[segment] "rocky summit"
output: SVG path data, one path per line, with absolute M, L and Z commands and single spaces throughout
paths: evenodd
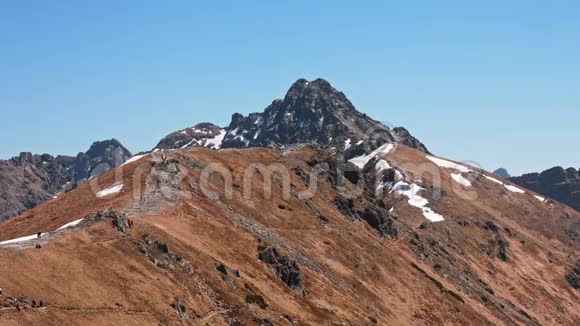
M 400 143 L 427 152 L 427 148 L 403 127 L 392 128 L 358 111 L 343 93 L 335 89 L 324 79 L 309 80 L 299 79 L 290 88 L 284 98 L 275 100 L 262 113 L 254 113 L 244 116 L 238 113 L 234 114 L 229 125 L 222 129 L 210 123 L 205 123 L 172 133 L 159 142 L 155 149 L 180 149 L 194 147 L 225 148 L 236 148 L 285 146 L 308 143 L 316 144 L 342 152 L 358 147 L 370 139 L 382 138 L 385 142 Z
M 36 206 L 50 199 L 76 187 L 85 180 L 96 177 L 102 173 L 119 166 L 133 155 L 115 139 L 94 142 L 87 152 L 79 153 L 76 157 L 64 156 L 54 157 L 48 154 L 36 155 L 29 153 L 22 153 L 17 157 L 7 160 L 0 160 L 0 220 L 4 220 Z

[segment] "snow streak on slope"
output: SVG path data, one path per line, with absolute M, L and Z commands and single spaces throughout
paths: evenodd
M 346 140 L 345 143 L 345 150 L 348 150 L 351 146 L 351 140 L 350 138 Z
M 71 227 L 73 227 L 77 225 L 81 222 L 83 221 L 82 217 L 81 219 L 76 220 L 66 224 L 58 228 L 57 231 L 60 230 L 65 229 Z
M 137 155 L 135 156 L 134 156 L 129 159 L 120 166 L 123 166 L 133 162 L 137 161 L 147 155 Z
M 429 204 L 428 200 L 422 197 L 417 193 L 424 189 L 416 184 L 409 184 L 403 181 L 399 181 L 398 183 L 394 185 L 393 190 L 395 193 L 403 195 L 408 198 L 408 204 L 414 207 L 420 208 L 425 218 L 432 222 L 439 222 L 444 221 L 444 217 L 441 215 L 435 212 L 430 208 L 425 206 Z
M 220 134 L 213 138 L 209 139 L 207 139 L 205 145 L 204 143 L 204 147 L 209 147 L 215 149 L 220 149 L 222 145 L 224 139 L 227 134 L 227 131 L 223 129 L 220 132 Z
M 102 198 L 115 194 L 120 193 L 124 186 L 123 184 L 115 184 L 107 188 L 102 190 L 97 193 L 96 195 L 98 198 Z
M 384 144 L 369 154 L 356 157 L 349 160 L 349 162 L 353 163 L 354 164 L 361 169 L 363 169 L 368 162 L 376 156 L 382 154 L 387 154 L 393 149 L 394 145 L 389 143 L 385 144 Z
M 503 185 L 503 182 L 499 180 L 492 177 L 490 177 L 486 175 L 484 175 L 485 178 L 493 182 L 498 184 Z
M 463 173 L 472 172 L 472 170 L 462 165 L 452 162 L 439 158 L 431 156 L 426 156 L 427 158 L 439 166 L 444 168 L 448 168 L 455 169 Z
M 36 235 L 32 235 L 18 238 L 9 240 L 2 242 L 0 242 L 0 245 L 12 244 L 21 242 L 33 240 L 38 238 L 39 237 L 35 234 Z M 42 238 L 42 235 L 46 235 L 48 233 L 42 233 L 41 236 Z
M 455 182 L 467 187 L 471 187 L 472 185 L 470 181 L 465 178 L 460 174 L 453 173 L 451 176 Z
M 502 185 L 508 190 L 515 193 L 526 193 L 526 191 L 514 186 L 506 184 L 499 180 L 488 176 L 487 175 L 483 175 L 485 178 L 495 183 Z M 537 199 L 543 202 L 545 199 L 545 198 L 538 196 L 534 195 Z
M 508 185 L 504 184 L 505 188 L 510 191 L 516 193 L 525 193 L 525 191 L 521 189 L 511 185 Z
M 536 195 L 534 195 L 535 198 L 542 202 L 544 202 L 546 199 L 543 197 Z

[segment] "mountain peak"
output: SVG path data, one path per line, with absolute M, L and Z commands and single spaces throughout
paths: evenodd
M 308 143 L 313 143 L 335 149 L 341 152 L 359 146 L 370 147 L 363 142 L 379 134 L 383 141 L 400 143 L 427 152 L 427 148 L 404 128 L 391 129 L 383 123 L 375 120 L 357 110 L 345 94 L 334 88 L 327 80 L 320 78 L 310 81 L 302 77 L 292 84 L 283 99 L 275 99 L 262 113 L 252 113 L 247 116 L 237 113 L 233 114 L 230 124 L 224 130 L 216 126 L 209 134 L 196 136 L 184 130 L 173 133 L 167 136 L 157 145 L 155 149 L 175 149 L 199 146 L 217 148 L 235 148 L 262 147 L 274 145 L 283 146 Z

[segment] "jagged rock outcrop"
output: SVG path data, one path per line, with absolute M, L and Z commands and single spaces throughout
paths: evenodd
M 304 295 L 304 287 L 300 268 L 296 261 L 284 255 L 280 254 L 278 250 L 274 247 L 270 247 L 259 244 L 258 249 L 259 253 L 258 258 L 263 262 L 271 266 L 278 277 L 290 288 Z
M 32 208 L 68 190 L 75 188 L 79 183 L 119 166 L 131 157 L 131 153 L 116 140 L 113 139 L 94 143 L 86 153 L 79 153 L 76 157 L 64 156 L 54 157 L 48 154 L 36 155 L 29 153 L 22 153 L 17 157 L 7 160 L 0 160 L 0 221 L 3 221 L 22 212 Z
M 555 167 L 539 173 L 532 173 L 517 177 L 510 178 L 511 181 L 521 186 L 534 191 L 545 196 L 558 201 L 580 211 L 580 170 L 573 168 L 565 169 L 561 167 Z
M 252 113 L 246 116 L 237 113 L 233 114 L 230 125 L 223 129 L 208 123 L 200 124 L 194 127 L 174 132 L 167 136 L 157 145 L 155 149 L 177 149 L 193 147 L 230 148 L 285 146 L 307 143 L 314 143 L 342 152 L 362 146 L 368 147 L 369 140 L 380 139 L 387 142 L 400 143 L 427 152 L 427 148 L 404 128 L 391 128 L 358 111 L 343 93 L 335 89 L 324 79 L 309 80 L 300 79 L 292 85 L 284 98 L 275 100 L 261 113 Z

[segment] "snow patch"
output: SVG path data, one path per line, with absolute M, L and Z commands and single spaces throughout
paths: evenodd
M 485 178 L 495 183 L 502 185 L 504 184 L 503 182 L 499 180 L 492 177 L 490 177 L 486 175 L 484 175 Z
M 124 186 L 123 184 L 115 184 L 111 186 L 98 192 L 96 195 L 98 198 L 102 198 L 115 194 L 120 193 Z
M 220 149 L 222 145 L 224 139 L 227 134 L 227 133 L 223 128 L 220 132 L 220 134 L 211 139 L 207 139 L 205 146 L 206 147 L 210 147 L 214 149 Z
M 384 160 L 382 159 L 378 161 L 375 166 L 376 172 L 377 174 L 381 172 L 390 168 L 390 165 Z
M 435 212 L 430 208 L 425 206 L 429 204 L 428 200 L 418 195 L 419 190 L 420 191 L 424 189 L 415 184 L 409 184 L 403 181 L 399 181 L 392 189 L 398 194 L 405 195 L 408 199 L 408 204 L 421 210 L 425 218 L 432 222 L 440 222 L 445 220 L 443 216 Z
M 363 169 L 366 164 L 373 158 L 378 155 L 383 154 L 387 154 L 393 149 L 394 145 L 389 143 L 385 144 L 384 144 L 369 154 L 356 157 L 349 160 L 352 163 L 361 169 Z
M 465 178 L 460 174 L 453 173 L 451 176 L 454 181 L 462 185 L 467 187 L 471 187 L 472 185 L 470 181 Z
M 66 224 L 58 228 L 57 231 L 60 230 L 65 229 L 71 227 L 73 227 L 77 225 L 81 222 L 83 221 L 82 217 L 81 219 L 76 220 Z
M 137 155 L 132 157 L 131 158 L 124 162 L 121 166 L 123 166 L 133 162 L 137 161 L 147 155 Z
M 182 146 L 181 145 L 181 149 L 184 149 L 188 147 L 194 143 L 195 142 L 197 142 L 199 144 L 200 142 L 194 138 L 191 141 L 186 144 Z
M 32 235 L 18 238 L 0 242 L 0 245 L 12 244 L 17 243 L 33 240 L 38 238 L 38 235 L 36 234 L 34 235 Z M 45 235 L 48 233 L 42 233 L 41 236 Z
M 517 193 L 525 193 L 525 191 L 521 189 L 511 185 L 505 185 L 504 183 L 505 188 L 512 192 Z
M 346 140 L 345 143 L 345 150 L 348 150 L 351 146 L 351 140 L 350 138 Z
M 431 156 L 427 156 L 427 158 L 439 166 L 445 168 L 455 169 L 463 173 L 472 172 L 472 170 L 460 164 L 449 161 L 439 158 Z
M 545 202 L 546 199 L 544 197 L 536 195 L 533 196 L 541 202 Z

